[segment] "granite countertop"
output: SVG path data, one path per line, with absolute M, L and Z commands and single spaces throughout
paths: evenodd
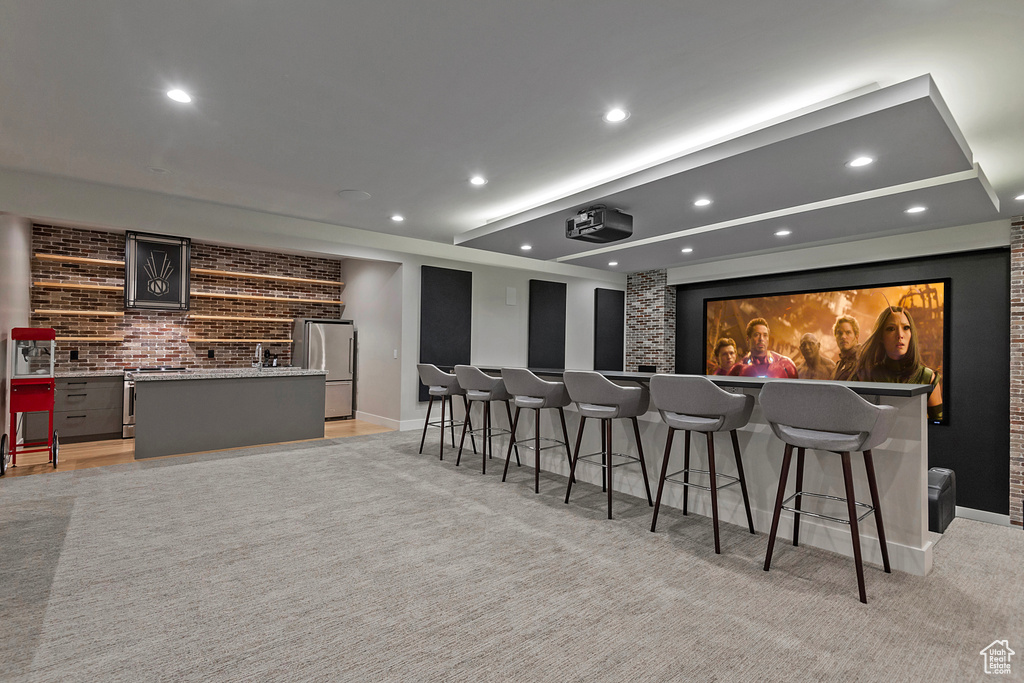
M 169 372 L 138 375 L 134 378 L 136 382 L 174 380 L 257 378 L 289 377 L 296 376 L 327 375 L 326 371 L 322 370 L 298 368 L 296 367 L 284 368 L 265 367 L 267 368 L 236 368 L 199 370 L 180 372 Z
M 68 370 L 64 371 L 56 371 L 55 378 L 78 378 L 101 377 L 120 377 L 124 374 L 122 370 L 105 370 L 91 371 Z

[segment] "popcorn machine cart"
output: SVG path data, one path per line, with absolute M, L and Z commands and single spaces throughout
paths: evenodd
M 53 429 L 55 394 L 55 330 L 50 328 L 12 328 L 10 338 L 13 348 L 10 403 L 10 443 L 6 434 L 0 437 L 0 477 L 6 472 L 9 450 L 11 466 L 16 466 L 18 453 L 48 452 L 48 462 L 57 467 L 59 446 L 58 435 Z M 46 441 L 25 442 L 19 446 L 17 436 L 18 413 L 48 411 L 49 419 Z

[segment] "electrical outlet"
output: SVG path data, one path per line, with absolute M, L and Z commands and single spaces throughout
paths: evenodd
M 215 357 L 215 353 L 214 349 L 209 349 L 208 352 L 208 357 L 209 359 L 213 359 Z
M 74 349 L 70 351 L 70 359 L 71 361 L 75 361 L 79 360 L 79 350 L 75 349 Z

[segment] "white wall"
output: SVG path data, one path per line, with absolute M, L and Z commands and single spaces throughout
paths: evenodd
M 31 221 L 8 214 L 0 214 L 0 360 L 0 387 L 0 414 L 4 423 L 0 432 L 7 432 L 9 424 L 7 408 L 9 392 L 8 381 L 9 377 L 8 343 L 10 328 L 28 326 L 30 317 L 31 247 Z
M 357 337 L 356 400 L 356 418 L 393 428 L 399 427 L 401 404 L 398 388 L 401 382 L 402 368 L 402 280 L 405 275 L 401 263 L 347 259 L 342 263 L 342 278 L 345 283 L 343 298 L 345 302 L 344 318 L 354 320 Z

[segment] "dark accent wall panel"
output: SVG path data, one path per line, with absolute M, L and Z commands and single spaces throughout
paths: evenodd
M 703 374 L 703 299 L 822 289 L 840 289 L 882 285 L 894 282 L 951 279 L 946 296 L 949 321 L 948 362 L 943 380 L 948 398 L 949 425 L 928 425 L 929 466 L 950 468 L 956 472 L 958 505 L 999 514 L 1009 514 L 1009 306 L 1009 249 L 993 249 L 958 254 L 690 285 L 677 286 L 676 373 Z
M 538 280 L 530 280 L 529 289 L 528 367 L 541 368 L 565 369 L 565 351 L 566 301 L 567 285 L 563 283 Z
M 458 364 L 469 364 L 471 360 L 472 314 L 472 272 L 428 266 L 421 266 L 420 331 L 419 362 L 432 364 L 442 367 L 451 367 Z M 419 400 L 424 402 L 429 398 L 426 387 L 420 383 Z
M 625 291 L 597 288 L 595 294 L 594 337 L 594 371 L 622 371 L 625 351 L 624 345 L 625 331 Z

